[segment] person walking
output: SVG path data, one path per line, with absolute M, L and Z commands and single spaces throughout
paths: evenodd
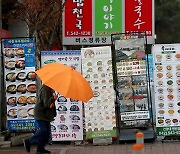
M 56 111 L 55 100 L 56 100 L 58 96 L 54 91 L 54 90 L 49 87 L 45 85 L 42 85 L 34 110 L 34 117 L 37 122 L 39 128 L 33 136 L 27 139 L 24 139 L 23 142 L 25 150 L 29 153 L 30 151 L 31 145 L 35 143 L 38 143 L 37 148 L 37 154 L 52 153 L 49 151 L 44 149 L 49 140 L 51 132 L 51 127 L 50 122 L 54 120 L 54 117 L 56 117 Z

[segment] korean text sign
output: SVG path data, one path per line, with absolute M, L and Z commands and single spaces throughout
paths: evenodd
M 128 32 L 142 32 L 147 31 L 148 40 L 153 41 L 154 30 L 153 23 L 154 25 L 153 18 L 153 0 L 148 1 L 142 0 L 98 0 L 94 1 L 90 0 L 85 1 L 81 0 L 74 0 L 70 1 L 66 1 L 65 8 L 63 19 L 63 45 L 82 45 L 89 44 L 87 45 L 102 44 L 106 45 L 111 43 L 111 34 L 114 34 Z M 150 45 L 149 41 L 148 42 Z
M 146 31 L 148 36 L 152 36 L 152 1 L 150 0 L 149 1 L 145 0 L 125 0 L 125 31 L 128 32 L 137 32 Z

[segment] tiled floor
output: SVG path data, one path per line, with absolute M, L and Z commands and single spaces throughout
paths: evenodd
M 51 146 L 47 146 L 47 149 L 50 150 L 52 154 L 131 154 L 133 153 L 132 149 L 132 145 L 134 144 L 116 144 L 104 146 L 83 145 L 76 146 L 72 145 L 64 145 L 56 143 Z M 156 142 L 152 143 L 145 143 L 144 154 L 180 154 L 180 142 L 171 142 L 163 143 L 159 142 Z M 15 147 L 5 148 L 0 149 L 0 154 L 26 154 L 26 152 L 24 150 L 23 146 L 19 146 Z M 28 154 L 35 154 L 36 152 L 36 148 L 34 145 L 31 149 L 31 152 Z

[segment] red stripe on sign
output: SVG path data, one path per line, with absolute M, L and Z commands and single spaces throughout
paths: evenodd
M 64 32 L 66 37 L 75 37 L 84 36 L 92 36 L 92 0 L 85 0 L 87 1 L 79 0 L 69 0 L 71 1 L 67 1 L 65 5 L 64 22 Z
M 148 36 L 152 36 L 152 0 L 125 0 L 125 31 L 128 32 L 141 32 L 146 31 Z

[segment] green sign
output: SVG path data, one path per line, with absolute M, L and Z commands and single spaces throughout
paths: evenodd
M 180 134 L 180 126 L 172 126 L 170 127 L 159 127 L 155 128 L 157 129 L 157 135 L 160 136 L 179 136 Z
M 106 130 L 102 131 L 90 131 L 86 132 L 86 139 L 99 138 L 103 138 L 116 137 L 117 136 L 116 131 L 117 130 Z
M 56 62 L 56 60 L 48 60 L 44 62 L 44 64 L 48 64 Z
M 122 0 L 95 0 L 95 16 L 94 14 L 95 20 L 95 36 L 109 36 L 113 33 L 114 34 L 121 33 L 122 31 Z
M 163 51 L 162 54 L 167 54 L 176 53 L 176 51 Z

